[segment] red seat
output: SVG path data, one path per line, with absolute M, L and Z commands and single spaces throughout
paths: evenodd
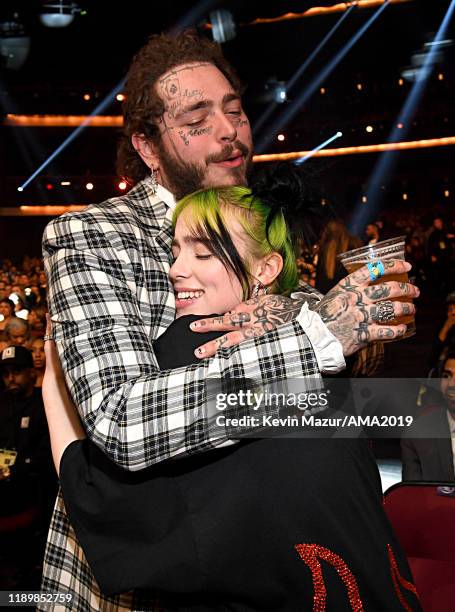
M 19 513 L 12 515 L 0 517 L 0 533 L 10 533 L 22 529 L 30 527 L 40 514 L 38 506 L 33 506 Z
M 385 492 L 384 501 L 385 510 L 408 559 L 424 612 L 453 612 L 455 608 L 455 488 L 452 483 L 402 482 L 393 486 Z

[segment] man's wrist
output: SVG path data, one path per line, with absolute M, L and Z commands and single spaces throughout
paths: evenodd
M 317 313 L 309 309 L 308 304 L 305 303 L 296 319 L 311 342 L 321 373 L 336 373 L 344 369 L 346 365 L 341 344 L 335 336 L 330 331 Z

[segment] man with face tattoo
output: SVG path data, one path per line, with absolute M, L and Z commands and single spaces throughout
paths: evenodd
M 325 372 L 337 372 L 345 368 L 345 358 L 374 341 L 403 336 L 406 327 L 377 325 L 376 300 L 369 297 L 369 273 L 365 267 L 346 279 L 311 310 L 303 297 L 264 296 L 253 298 L 222 317 L 207 322 L 205 329 L 226 330 L 222 352 L 216 353 L 217 345 L 210 343 L 199 348 L 200 365 L 174 371 L 159 371 L 152 344 L 174 320 L 174 296 L 168 274 L 171 262 L 172 214 L 176 199 L 202 187 L 246 184 L 252 156 L 251 128 L 242 107 L 239 81 L 215 44 L 188 31 L 176 37 L 154 36 L 136 56 L 128 73 L 124 111 L 124 135 L 119 147 L 119 170 L 134 186 L 127 194 L 56 219 L 46 229 L 43 245 L 53 331 L 65 376 L 89 438 L 115 463 L 128 471 L 137 472 L 169 460 L 234 444 L 236 440 L 209 427 L 204 383 L 211 381 L 219 386 L 233 376 L 250 379 L 260 388 L 278 379 L 313 379 Z M 43 589 L 52 593 L 58 585 L 71 585 L 71 610 L 153 609 L 153 600 L 141 601 L 139 594 L 110 598 L 101 596 L 68 521 L 61 496 L 57 501 L 46 554 Z M 383 284 L 382 300 L 406 294 L 417 295 L 417 288 L 392 282 Z M 403 262 L 384 264 L 384 274 L 406 271 L 409 266 Z

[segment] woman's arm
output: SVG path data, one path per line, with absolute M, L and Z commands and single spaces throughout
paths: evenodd
M 46 340 L 44 345 L 46 358 L 46 367 L 43 382 L 42 390 L 45 409 L 50 435 L 52 455 L 57 474 L 59 474 L 61 458 L 66 447 L 72 442 L 86 437 L 85 433 L 76 408 L 69 394 L 64 378 L 54 340 Z M 47 335 L 50 330 L 48 324 Z

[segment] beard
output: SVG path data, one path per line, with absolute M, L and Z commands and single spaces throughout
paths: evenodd
M 167 187 L 173 194 L 176 200 L 179 200 L 190 193 L 206 188 L 212 187 L 216 185 L 207 185 L 205 182 L 208 164 L 224 161 L 232 155 L 234 149 L 238 149 L 244 156 L 245 160 L 245 167 L 240 166 L 236 168 L 229 169 L 235 181 L 234 185 L 246 185 L 252 166 L 252 155 L 247 146 L 237 140 L 233 145 L 226 145 L 219 154 L 208 155 L 205 161 L 206 168 L 191 162 L 186 162 L 180 157 L 174 157 L 167 151 L 160 140 L 157 146 L 159 154 L 160 164 L 162 170 L 162 174 L 166 177 Z

